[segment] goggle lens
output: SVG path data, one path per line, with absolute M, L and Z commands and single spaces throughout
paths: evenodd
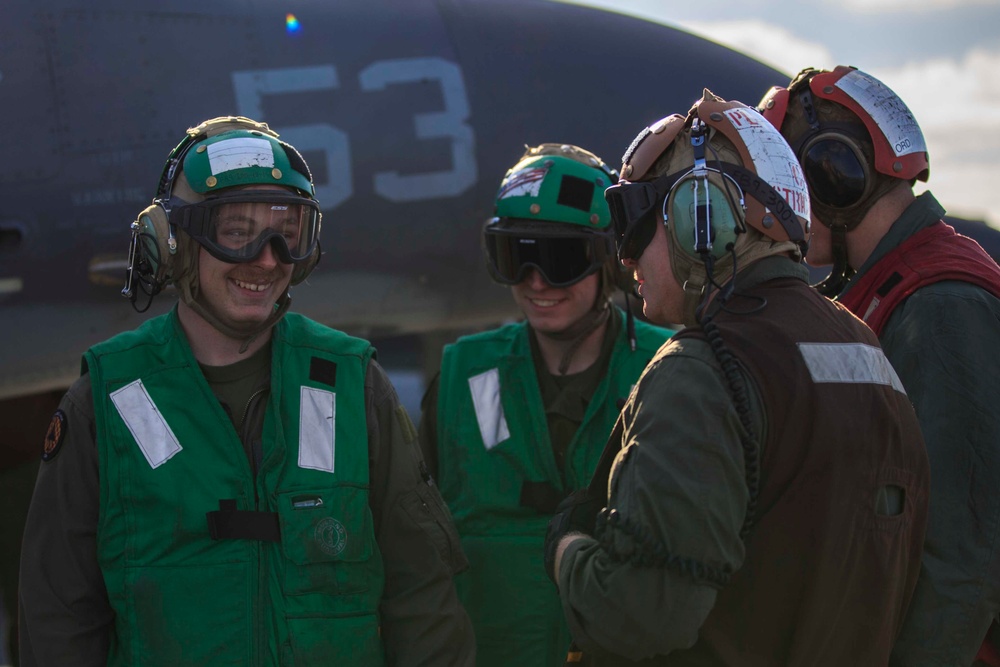
M 486 250 L 494 275 L 500 282 L 513 285 L 519 283 L 526 278 L 529 270 L 534 267 L 541 273 L 546 282 L 555 287 L 564 287 L 574 284 L 599 269 L 609 255 L 609 245 L 604 238 L 597 236 L 592 238 L 572 237 L 533 237 L 487 230 L 485 237 Z
M 312 211 L 299 204 L 281 204 L 261 202 L 224 204 L 213 209 L 209 219 L 209 240 L 229 256 L 236 258 L 252 258 L 260 251 L 264 243 L 277 241 L 285 246 L 288 256 L 294 261 L 299 261 L 308 257 L 308 249 L 314 233 Z
M 318 206 L 314 200 L 294 195 L 268 191 L 233 195 L 185 206 L 171 213 L 171 221 L 183 229 L 214 256 L 223 261 L 238 263 L 252 261 L 268 243 L 283 263 L 294 263 L 306 260 L 313 254 L 318 242 L 321 218 Z
M 656 211 L 659 201 L 656 188 L 652 183 L 646 182 L 633 183 L 622 182 L 607 189 L 604 195 L 609 206 L 619 260 L 637 260 L 651 241 L 655 234 L 656 224 Z

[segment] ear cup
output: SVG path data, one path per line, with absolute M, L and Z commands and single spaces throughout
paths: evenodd
M 868 162 L 858 142 L 849 136 L 836 132 L 824 132 L 810 138 L 801 149 L 798 157 L 810 189 L 811 197 L 822 204 L 836 208 L 849 208 L 863 201 L 870 191 L 872 182 Z
M 712 246 L 710 253 L 716 260 L 728 255 L 727 247 L 736 242 L 737 234 L 742 225 L 742 211 L 736 211 L 733 207 L 742 197 L 736 184 L 730 184 L 733 190 L 731 198 L 712 180 L 697 179 L 693 177 L 686 177 L 675 184 L 666 200 L 666 219 L 675 244 L 684 252 L 694 258 L 701 258 L 696 249 L 696 230 L 700 223 L 702 236 L 711 240 Z M 695 184 L 699 184 L 698 200 L 696 211 Z M 705 196 L 705 182 L 708 187 L 708 197 Z
M 172 278 L 174 254 L 170 251 L 168 240 L 170 235 L 167 214 L 161 205 L 153 204 L 139 213 L 136 222 L 138 226 L 139 241 L 138 248 L 140 255 L 137 259 L 138 265 L 137 269 L 144 279 L 150 280 L 158 290 Z

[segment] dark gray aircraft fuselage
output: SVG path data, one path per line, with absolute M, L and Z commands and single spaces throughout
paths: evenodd
M 264 121 L 304 153 L 313 170 L 324 215 L 321 263 L 307 284 L 294 289 L 294 308 L 332 326 L 370 336 L 482 326 L 516 315 L 507 291 L 491 283 L 482 264 L 478 235 L 504 171 L 519 157 L 525 144 L 568 142 L 589 148 L 614 165 L 640 128 L 672 112 L 685 112 L 706 86 L 726 98 L 755 102 L 769 86 L 788 78 L 744 56 L 678 30 L 598 10 L 538 0 L 368 0 L 359 3 L 246 1 L 51 0 L 3 4 L 0 26 L 0 329 L 0 399 L 69 385 L 79 371 L 79 356 L 88 346 L 169 307 L 172 297 L 160 296 L 149 313 L 137 316 L 121 296 L 129 223 L 151 201 L 164 159 L 188 127 L 215 115 L 242 114 Z M 298 19 L 299 31 L 288 30 L 288 13 Z
M 78 375 L 80 354 L 89 346 L 170 307 L 173 295 L 160 296 L 147 314 L 137 315 L 121 296 L 130 221 L 151 201 L 164 159 L 189 126 L 218 115 L 239 114 L 265 121 L 304 153 L 313 170 L 324 215 L 321 263 L 306 284 L 294 289 L 294 308 L 334 327 L 368 337 L 471 329 L 517 316 L 507 291 L 491 282 L 482 264 L 479 235 L 502 175 L 529 143 L 566 142 L 588 147 L 614 166 L 639 129 L 672 112 L 685 112 L 706 86 L 723 97 L 754 103 L 772 85 L 787 82 L 787 76 L 733 51 L 672 28 L 599 10 L 539 0 L 368 0 L 359 3 L 246 1 L 50 0 L 44 3 L 5 3 L 0 13 L 0 400 L 66 386 Z M 966 226 L 996 256 L 996 234 L 984 226 Z M 298 21 L 298 30 L 289 29 L 290 14 Z

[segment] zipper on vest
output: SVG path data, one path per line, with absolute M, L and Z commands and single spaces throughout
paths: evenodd
M 265 654 L 265 638 L 269 636 L 263 625 L 262 619 L 265 605 L 264 591 L 266 586 L 264 579 L 263 549 L 259 541 L 254 541 L 254 548 L 256 552 L 256 559 L 257 563 L 255 601 L 253 615 L 253 632 L 255 636 L 253 655 L 251 657 L 253 665 L 263 665 L 262 659 Z
M 261 448 L 262 444 L 262 434 L 255 438 L 255 434 L 250 431 L 247 417 L 250 415 L 250 410 L 254 403 L 261 395 L 267 391 L 267 388 L 261 388 L 256 391 L 249 397 L 245 406 L 240 424 L 241 439 L 245 442 L 249 442 L 251 455 L 250 460 L 253 478 L 256 483 L 257 473 L 262 462 L 263 453 Z M 255 485 L 255 502 L 257 497 L 256 484 Z M 251 424 L 257 420 L 250 420 Z
M 255 553 L 256 568 L 255 577 L 256 583 L 254 596 L 255 600 L 253 607 L 253 632 L 251 665 L 263 665 L 263 659 L 266 654 L 265 639 L 268 635 L 263 623 L 267 587 L 268 583 L 265 579 L 265 554 L 261 543 L 254 541 L 253 546 Z M 260 496 L 258 486 L 258 474 L 263 458 L 262 446 L 263 433 L 254 433 L 252 427 L 259 420 L 251 418 L 251 409 L 257 409 L 261 395 L 267 392 L 268 388 L 260 388 L 248 398 L 243 412 L 239 430 L 242 441 L 249 444 L 253 491 L 254 495 L 254 511 L 260 511 Z

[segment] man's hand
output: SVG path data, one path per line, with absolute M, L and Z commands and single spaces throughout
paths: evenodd
M 555 573 L 556 561 L 563 551 L 559 549 L 561 538 L 570 533 L 583 533 L 589 535 L 594 531 L 596 517 L 603 506 L 602 499 L 589 496 L 585 488 L 572 493 L 561 501 L 548 525 L 544 549 L 544 563 L 547 574 L 552 581 L 557 584 Z

